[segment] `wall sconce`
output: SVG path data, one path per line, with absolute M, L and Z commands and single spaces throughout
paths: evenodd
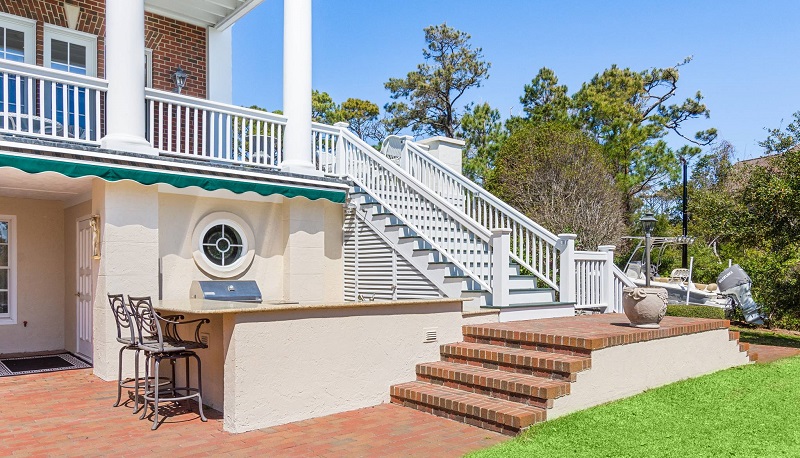
M 100 247 L 100 215 L 93 215 L 90 220 L 90 227 L 92 231 L 92 256 L 94 260 L 99 260 L 101 256 Z
M 175 85 L 174 92 L 180 94 L 182 90 L 185 86 L 188 75 L 188 73 L 179 66 L 178 66 L 176 70 L 171 75 L 171 79 Z

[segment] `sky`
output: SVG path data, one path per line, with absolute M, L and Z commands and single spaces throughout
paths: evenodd
M 485 60 L 491 63 L 490 76 L 481 87 L 467 91 L 465 102 L 487 102 L 505 117 L 521 112 L 519 96 L 541 67 L 550 67 L 572 94 L 596 74 L 614 64 L 636 70 L 672 66 L 693 55 L 693 61 L 681 69 L 676 102 L 701 91 L 711 112 L 711 119 L 693 120 L 685 129 L 688 134 L 715 126 L 721 138 L 735 145 L 737 160 L 763 155 L 758 143 L 766 137 L 765 129 L 786 125 L 795 111 L 800 111 L 800 59 L 797 54 L 800 43 L 800 0 L 745 1 L 741 0 L 602 1 L 476 0 L 313 0 L 313 87 L 329 93 L 337 103 L 351 97 L 371 100 L 381 107 L 391 99 L 383 84 L 393 77 L 403 77 L 423 61 L 424 27 L 444 23 L 470 34 L 473 46 L 482 48 Z M 233 27 L 234 104 L 247 106 L 256 105 L 272 110 L 282 108 L 282 66 L 283 0 L 266 0 Z M 668 139 L 675 148 L 682 145 L 674 135 Z

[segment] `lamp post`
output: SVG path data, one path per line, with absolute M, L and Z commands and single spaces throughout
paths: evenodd
M 646 287 L 650 287 L 650 262 L 651 240 L 651 234 L 655 226 L 656 221 L 657 221 L 653 214 L 648 212 L 643 215 L 639 220 L 645 233 L 645 263 Z

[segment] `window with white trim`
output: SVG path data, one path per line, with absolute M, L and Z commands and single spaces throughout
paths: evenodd
M 44 29 L 44 58 L 45 66 L 70 73 L 96 77 L 97 57 L 97 36 L 56 26 L 45 24 Z M 73 130 L 78 129 L 80 138 L 88 138 L 85 133 L 87 113 L 94 108 L 86 106 L 88 88 L 77 89 L 72 86 L 57 83 L 55 97 L 56 121 L 63 126 Z M 52 103 L 50 94 L 45 94 L 45 100 L 48 105 Z M 64 107 L 67 103 L 66 114 Z
M 16 324 L 16 218 L 13 216 L 4 216 L 0 215 L 0 324 Z
M 29 64 L 35 64 L 35 27 L 36 21 L 6 14 L 0 13 L 0 59 Z M 28 110 L 26 102 L 28 94 L 27 78 L 12 74 L 0 73 L 0 112 L 11 113 L 22 113 L 27 114 Z M 0 119 L 0 128 L 10 128 L 8 121 L 3 115 Z
M 35 65 L 35 29 L 36 21 L 29 19 L 0 13 L 0 59 L 10 60 Z

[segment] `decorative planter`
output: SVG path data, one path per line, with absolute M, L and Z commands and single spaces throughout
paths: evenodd
M 662 288 L 630 287 L 623 288 L 623 306 L 626 316 L 634 327 L 643 328 L 660 328 L 659 324 L 665 315 L 667 308 L 667 301 L 668 295 L 666 289 Z

